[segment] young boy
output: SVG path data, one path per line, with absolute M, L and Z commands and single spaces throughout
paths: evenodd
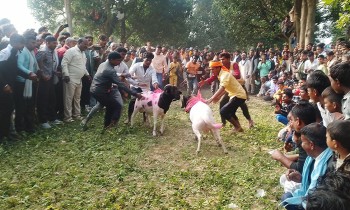
M 281 103 L 282 101 L 282 95 L 284 91 L 284 89 L 288 88 L 289 87 L 285 86 L 283 81 L 281 80 L 277 82 L 278 88 L 274 95 L 273 96 L 274 99 L 276 99 L 276 103 Z
M 343 119 L 343 116 L 341 112 L 341 102 L 342 96 L 334 91 L 331 86 L 328 86 L 322 93 L 323 103 L 319 102 L 318 101 L 317 105 L 322 117 L 324 126 L 327 127 L 329 123 L 333 122 L 334 120 L 338 120 Z
M 169 84 L 173 86 L 177 86 L 178 76 L 182 74 L 182 69 L 181 64 L 177 61 L 179 61 L 179 57 L 177 53 L 176 52 L 173 56 L 173 62 L 170 63 L 169 74 Z
M 350 119 L 350 62 L 345 62 L 347 63 L 341 63 L 336 65 L 332 67 L 330 71 L 331 85 L 333 89 L 336 93 L 344 95 L 341 104 L 342 102 L 342 112 L 346 120 Z
M 293 95 L 292 90 L 288 89 L 285 89 L 283 94 L 282 97 L 282 104 L 281 104 L 278 102 L 277 102 L 275 111 L 276 117 L 277 120 L 283 124 L 287 126 L 288 122 L 287 116 L 291 109 L 293 108 L 294 104 L 293 99 L 292 101 Z

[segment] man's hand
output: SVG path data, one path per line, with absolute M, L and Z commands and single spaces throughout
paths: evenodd
M 199 89 L 200 88 L 204 85 L 205 85 L 205 80 L 201 80 L 198 84 Z
M 12 94 L 13 92 L 11 86 L 7 85 L 3 88 L 3 92 L 6 94 Z
M 36 81 L 37 81 L 38 78 L 36 74 L 32 72 L 30 72 L 29 75 L 29 80 Z
M 158 83 L 154 83 L 153 85 L 154 89 L 158 89 L 159 87 Z
M 86 75 L 86 76 L 88 79 L 90 83 L 92 81 L 92 77 L 90 75 Z
M 271 155 L 271 157 L 275 160 L 280 160 L 284 155 L 278 150 L 274 150 Z
M 70 77 L 68 76 L 64 76 L 63 78 L 63 82 L 64 81 L 67 83 L 71 82 L 70 81 Z
M 55 73 L 58 78 L 61 78 L 62 76 L 62 72 L 58 71 L 55 72 Z
M 143 100 L 145 98 L 139 93 L 137 93 L 135 97 L 139 100 Z
M 299 183 L 301 183 L 302 179 L 302 175 L 297 171 L 293 169 L 289 169 L 286 173 L 286 177 L 288 181 L 293 181 Z
M 147 84 L 145 83 L 138 83 L 138 86 L 141 87 L 147 87 Z

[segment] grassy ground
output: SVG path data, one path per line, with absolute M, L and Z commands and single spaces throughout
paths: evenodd
M 141 126 L 141 115 L 137 116 L 135 130 L 123 125 L 116 131 L 100 134 L 102 122 L 102 114 L 92 120 L 89 131 L 82 132 L 77 122 L 56 127 L 49 131 L 42 131 L 19 142 L 2 144 L 0 148 L 0 209 L 228 209 L 228 204 L 236 204 L 239 209 L 275 209 L 282 191 L 278 184 L 280 175 L 283 171 L 279 164 L 272 160 L 266 151 L 282 146 L 275 140 L 278 129 L 282 127 L 274 120 L 273 108 L 260 100 L 252 97 L 248 104 L 250 112 L 257 125 L 254 129 L 247 130 L 248 123 L 238 110 L 239 117 L 245 129 L 243 134 L 231 134 L 229 125 L 223 128 L 221 134 L 230 154 L 226 155 L 209 134 L 202 142 L 201 153 L 196 157 L 195 152 L 197 144 L 194 140 L 188 115 L 180 107 L 180 102 L 173 103 L 166 120 L 165 135 L 153 138 L 151 128 Z M 255 194 L 259 188 L 265 190 L 266 196 L 258 198 Z M 216 118 L 219 120 L 218 105 L 212 105 Z M 208 91 L 202 95 L 209 95 Z

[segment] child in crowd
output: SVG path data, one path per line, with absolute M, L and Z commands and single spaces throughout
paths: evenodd
M 275 94 L 278 89 L 277 81 L 278 83 L 278 78 L 277 76 L 273 76 L 271 79 L 272 82 L 270 82 L 270 87 L 265 94 L 266 95 L 262 98 L 266 101 L 270 101 L 273 100 L 273 95 Z M 265 84 L 268 83 L 267 81 Z
M 350 133 L 348 130 L 350 127 L 350 121 L 348 120 L 336 120 L 328 125 L 327 130 L 327 143 L 328 147 L 334 151 L 335 151 L 338 156 L 336 164 L 336 169 L 339 171 L 350 174 Z
M 176 52 L 173 56 L 173 62 L 170 63 L 169 74 L 169 84 L 173 86 L 177 86 L 178 82 L 178 75 L 182 75 L 182 67 L 180 63 L 179 62 L 179 57 L 177 53 Z
M 277 104 L 282 102 L 282 95 L 284 91 L 284 89 L 288 88 L 289 87 L 285 86 L 283 81 L 281 80 L 280 80 L 277 82 L 278 88 L 274 95 L 273 96 L 273 97 L 276 101 Z
M 276 107 L 275 112 L 277 121 L 281 122 L 282 124 L 287 125 L 288 123 L 287 115 L 293 107 L 294 105 L 294 103 L 292 99 L 293 98 L 293 94 L 291 89 L 285 89 L 282 96 L 282 103 L 279 103 L 279 101 L 276 102 Z
M 308 125 L 301 129 L 301 135 L 302 147 L 306 152 L 308 156 L 305 161 L 303 168 L 302 175 L 297 171 L 293 170 L 289 170 L 286 175 L 287 179 L 297 182 L 301 184 L 300 188 L 295 190 L 291 193 L 289 192 L 284 194 L 282 197 L 283 204 L 287 210 L 290 209 L 295 209 L 302 208 L 301 206 L 305 207 L 305 202 L 304 198 L 308 195 L 309 191 L 315 188 L 318 182 L 319 177 L 322 177 L 329 170 L 328 166 L 328 162 L 332 160 L 332 150 L 327 147 L 326 138 L 326 128 L 318 123 L 313 123 Z
M 300 100 L 309 101 L 310 99 L 309 95 L 308 94 L 307 85 L 303 85 L 300 87 L 300 91 L 299 96 L 300 94 Z
M 338 94 L 333 90 L 331 86 L 329 86 L 323 91 L 321 95 L 323 99 L 323 103 L 319 102 L 317 104 L 319 110 L 321 114 L 322 120 L 324 126 L 327 127 L 329 123 L 333 122 L 335 120 L 339 120 L 344 118 L 341 112 L 341 102 L 342 96 Z
M 347 63 L 341 63 L 336 65 L 332 67 L 330 71 L 331 83 L 332 87 L 336 93 L 344 95 L 341 104 L 342 102 L 342 112 L 346 120 L 350 119 L 350 62 L 345 62 Z

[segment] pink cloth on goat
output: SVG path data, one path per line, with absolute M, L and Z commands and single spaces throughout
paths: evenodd
M 187 112 L 189 112 L 191 109 L 197 102 L 202 101 L 204 103 L 206 103 L 206 100 L 202 98 L 202 96 L 200 90 L 198 90 L 197 96 L 193 96 L 188 100 L 185 110 Z

